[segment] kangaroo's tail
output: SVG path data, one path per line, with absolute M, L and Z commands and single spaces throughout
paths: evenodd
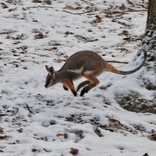
M 144 59 L 140 65 L 136 68 L 132 70 L 128 71 L 123 71 L 119 70 L 112 66 L 113 65 L 107 64 L 106 66 L 107 70 L 106 68 L 107 71 L 122 75 L 126 75 L 131 74 L 137 71 L 142 67 L 145 62 L 147 57 L 147 53 L 145 51 L 144 53 Z

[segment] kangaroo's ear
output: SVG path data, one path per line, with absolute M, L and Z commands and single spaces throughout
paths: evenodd
M 55 72 L 53 67 L 51 67 L 49 68 L 46 64 L 45 67 L 48 72 L 51 76 L 55 76 Z
M 45 68 L 49 73 L 50 71 L 50 70 L 48 66 L 46 65 L 45 64 Z
M 55 72 L 53 67 L 49 67 L 51 68 L 48 68 L 50 73 L 53 75 Z

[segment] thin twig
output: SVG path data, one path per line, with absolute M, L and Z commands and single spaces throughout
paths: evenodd
M 0 32 L 0 35 L 9 34 L 17 32 L 18 31 L 7 30 L 9 31 L 6 31 Z
M 26 107 L 30 113 L 30 114 L 34 114 L 31 110 L 28 104 L 26 104 Z
M 147 9 L 143 9 L 139 10 L 134 10 L 120 11 L 106 11 L 103 13 L 110 14 L 116 14 L 123 13 L 121 14 L 132 12 L 147 12 Z
M 75 13 L 64 10 L 62 11 L 64 12 L 72 14 L 77 15 L 85 14 L 91 12 L 91 10 L 81 13 Z
M 103 137 L 103 135 L 102 135 L 100 130 L 98 128 L 100 127 L 97 126 L 94 131 L 99 137 Z
M 48 6 L 33 6 L 31 7 L 25 7 L 26 9 L 39 8 L 49 8 L 47 9 L 51 8 L 49 9 L 54 9 L 54 7 Z

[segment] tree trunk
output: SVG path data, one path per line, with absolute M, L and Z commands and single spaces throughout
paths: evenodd
M 147 23 L 147 27 L 151 26 L 152 25 L 156 27 L 156 0 L 149 0 L 148 3 L 148 12 Z
M 142 45 L 144 50 L 148 51 L 148 56 L 147 65 L 154 69 L 154 73 L 156 74 L 156 0 L 149 0 L 148 3 L 149 3 L 148 6 L 148 11 L 147 22 L 146 29 L 144 37 L 142 41 Z M 152 62 L 152 66 L 151 64 Z

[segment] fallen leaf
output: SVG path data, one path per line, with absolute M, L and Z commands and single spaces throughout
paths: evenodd
M 4 128 L 0 127 L 0 133 L 3 133 L 3 129 Z
M 37 33 L 39 34 L 35 35 L 36 40 L 37 39 L 41 39 L 45 37 L 43 33 Z
M 97 14 L 95 17 L 96 17 L 96 23 L 100 23 L 102 21 L 101 16 L 100 18 Z
M 75 8 L 71 6 L 67 5 L 63 8 L 65 9 L 72 10 L 79 10 L 83 8 L 81 7 L 77 7 Z
M 152 134 L 151 136 L 151 140 L 156 141 L 156 134 Z
M 44 1 L 46 4 L 51 5 L 52 4 L 51 0 L 44 0 Z
M 63 8 L 66 9 L 73 10 L 73 7 L 67 5 Z
M 58 137 L 63 136 L 64 136 L 64 134 L 58 133 L 56 136 Z
M 121 10 L 125 10 L 126 8 L 124 4 L 122 2 L 122 5 L 118 8 Z
M 72 154 L 73 155 L 79 154 L 78 153 L 79 150 L 75 148 L 71 148 L 70 152 L 68 152 Z

